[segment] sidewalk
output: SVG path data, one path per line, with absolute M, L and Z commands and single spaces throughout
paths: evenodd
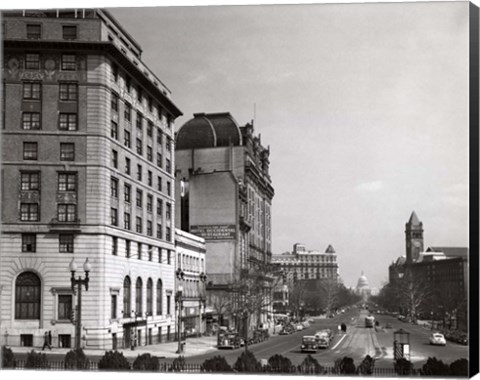
M 146 353 L 149 353 L 160 358 L 175 358 L 179 356 L 176 352 L 178 349 L 178 342 L 168 342 L 151 345 L 138 347 L 133 350 L 125 348 L 116 349 L 120 352 L 123 352 L 124 356 L 128 358 L 135 358 L 139 355 Z M 183 356 L 187 357 L 199 355 L 214 351 L 216 351 L 217 336 L 197 337 L 187 338 L 185 342 Z M 14 347 L 10 346 L 10 347 L 14 353 L 28 353 L 33 349 L 37 352 L 52 353 L 62 355 L 64 355 L 74 348 L 61 348 L 53 347 L 51 351 L 47 349 L 43 352 L 40 347 Z M 102 356 L 106 350 L 104 349 L 97 349 L 85 348 L 84 353 L 88 356 Z

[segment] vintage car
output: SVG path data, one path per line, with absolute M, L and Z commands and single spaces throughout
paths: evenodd
M 218 340 L 217 345 L 218 349 L 235 349 L 240 347 L 241 343 L 241 339 L 238 334 L 237 332 L 220 331 L 218 335 Z
M 319 331 L 318 330 L 314 336 L 318 347 L 319 348 L 328 348 L 330 345 L 330 338 L 328 332 L 329 331 L 323 330 Z
M 439 333 L 432 333 L 430 336 L 429 341 L 431 345 L 440 345 L 445 346 L 446 344 L 446 340 L 443 334 Z
M 304 352 L 316 352 L 318 347 L 317 344 L 315 336 L 303 336 L 302 340 L 301 351 Z

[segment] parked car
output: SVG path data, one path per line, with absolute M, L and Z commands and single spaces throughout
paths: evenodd
M 432 333 L 429 340 L 431 345 L 440 345 L 445 346 L 446 344 L 446 340 L 443 334 L 439 333 Z
M 296 327 L 296 331 L 302 331 L 304 328 L 305 327 L 301 324 L 297 324 Z
M 315 336 L 303 336 L 302 340 L 301 351 L 304 352 L 316 352 L 318 347 L 317 344 Z

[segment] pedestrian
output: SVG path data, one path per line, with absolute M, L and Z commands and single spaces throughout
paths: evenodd
M 44 343 L 42 348 L 42 352 L 47 346 L 51 351 L 51 346 L 49 342 L 49 336 L 48 332 L 45 332 L 44 337 Z
M 50 330 L 48 333 L 49 339 L 49 344 L 51 348 L 52 345 L 52 333 Z
M 339 323 L 338 328 L 338 332 L 340 335 L 341 331 L 341 326 Z

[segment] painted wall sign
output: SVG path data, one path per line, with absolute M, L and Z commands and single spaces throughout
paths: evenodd
M 191 226 L 190 233 L 201 237 L 207 240 L 234 240 L 236 237 L 236 225 L 198 225 L 196 226 Z

